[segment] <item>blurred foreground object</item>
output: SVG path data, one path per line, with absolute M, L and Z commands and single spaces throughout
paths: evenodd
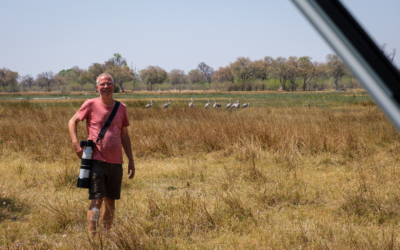
M 352 16 L 338 0 L 291 0 L 307 18 L 346 64 L 351 71 L 360 81 L 383 111 L 387 114 L 399 131 L 400 129 L 400 75 L 398 71 L 382 52 L 379 48 L 361 27 Z

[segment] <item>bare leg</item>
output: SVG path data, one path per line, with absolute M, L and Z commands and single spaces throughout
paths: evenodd
M 102 199 L 98 199 L 92 200 L 90 207 L 87 214 L 87 225 L 88 231 L 91 236 L 95 236 L 97 231 L 99 220 L 99 211 L 103 202 L 103 197 Z M 96 214 L 97 211 L 97 216 Z
M 115 201 L 116 200 L 105 197 L 103 198 L 105 203 L 105 204 L 102 215 L 103 227 L 106 232 L 110 232 L 109 231 L 111 228 L 113 222 L 115 207 Z

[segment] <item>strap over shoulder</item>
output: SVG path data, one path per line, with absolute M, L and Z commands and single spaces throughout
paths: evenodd
M 98 135 L 98 139 L 97 137 L 96 143 L 101 139 L 103 138 L 107 130 L 116 114 L 119 107 L 120 103 L 119 101 L 115 101 L 115 104 L 113 109 L 110 115 L 106 121 L 99 134 Z

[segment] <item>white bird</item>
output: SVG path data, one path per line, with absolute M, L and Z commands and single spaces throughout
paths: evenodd
M 226 106 L 226 110 L 227 109 L 231 108 L 231 98 L 230 100 L 230 104 L 229 102 Z
M 170 104 L 170 100 L 168 98 L 168 103 L 165 103 L 163 107 L 164 108 L 168 108 Z
M 205 104 L 205 108 L 208 108 L 210 105 L 210 100 L 207 101 L 209 102 Z
M 216 102 L 215 98 L 214 101 L 213 108 L 220 107 L 221 107 L 221 104 L 217 103 Z
M 146 105 L 144 108 L 148 108 L 152 107 L 153 103 L 152 99 L 151 102 L 151 103 Z
M 249 103 L 244 103 L 246 104 L 243 104 L 241 108 L 244 108 L 249 107 Z
M 191 108 L 195 106 L 193 102 L 193 98 L 191 98 L 191 102 L 189 104 L 189 108 Z
M 237 108 L 237 109 L 240 107 L 240 103 L 238 99 L 237 102 L 233 104 L 232 103 L 232 108 Z

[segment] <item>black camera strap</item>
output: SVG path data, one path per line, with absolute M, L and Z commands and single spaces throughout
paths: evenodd
M 116 101 L 115 100 L 115 104 L 113 109 L 110 115 L 106 121 L 99 134 L 98 133 L 98 137 L 96 143 L 101 139 L 103 138 L 114 117 L 116 115 L 118 108 L 120 104 L 120 102 Z

